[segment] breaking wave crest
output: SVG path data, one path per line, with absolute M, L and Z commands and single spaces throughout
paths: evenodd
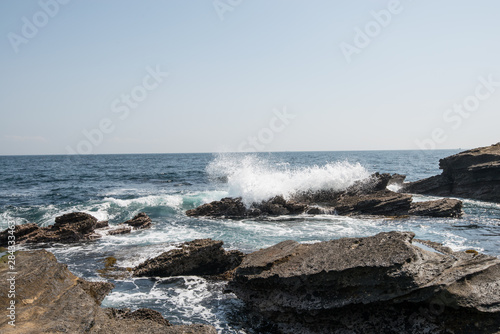
M 212 179 L 227 182 L 229 196 L 236 197 L 242 197 L 244 203 L 248 205 L 254 202 L 259 202 L 280 195 L 288 199 L 294 194 L 305 191 L 314 191 L 332 189 L 337 191 L 345 189 L 357 181 L 369 177 L 370 173 L 360 163 L 352 164 L 346 161 L 331 162 L 320 166 L 316 165 L 305 167 L 292 167 L 286 163 L 272 162 L 268 159 L 260 158 L 254 155 L 234 155 L 220 154 L 207 167 L 207 172 Z

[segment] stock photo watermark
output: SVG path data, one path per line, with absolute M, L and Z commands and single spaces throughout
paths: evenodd
M 214 0 L 212 4 L 218 16 L 221 21 L 224 21 L 226 13 L 234 11 L 236 7 L 240 6 L 242 4 L 243 0 Z
M 243 141 L 239 144 L 237 148 L 238 152 L 252 152 L 263 151 L 266 147 L 268 145 L 274 141 L 276 134 L 280 133 L 285 130 L 292 120 L 296 118 L 296 115 L 287 111 L 287 107 L 286 106 L 281 109 L 283 110 L 273 109 L 273 116 L 270 120 L 267 127 L 260 129 L 255 135 L 249 136 Z
M 38 35 L 39 31 L 47 25 L 51 19 L 53 19 L 59 12 L 63 6 L 68 4 L 71 0 L 41 0 L 38 2 L 39 10 L 29 17 L 23 16 L 21 19 L 22 25 L 18 33 L 10 32 L 6 35 L 12 48 L 16 54 L 20 52 L 20 46 L 24 44 L 28 44 L 30 40 L 34 39 Z
M 7 260 L 8 270 L 6 279 L 8 283 L 8 288 L 7 295 L 9 302 L 7 309 L 7 316 L 9 319 L 8 324 L 15 327 L 16 317 L 16 274 L 17 276 L 16 267 L 16 254 L 15 256 L 16 249 L 15 224 L 13 221 L 9 221 L 8 226 L 8 239 Z
M 133 109 L 137 109 L 140 105 L 149 95 L 153 91 L 159 87 L 170 74 L 161 70 L 158 64 L 154 69 L 149 66 L 145 68 L 147 73 L 143 78 L 141 84 L 135 86 L 127 93 L 122 94 L 111 102 L 110 110 L 118 119 L 122 121 L 128 118 Z M 101 119 L 96 127 L 89 130 L 83 128 L 82 134 L 85 139 L 81 139 L 74 147 L 66 146 L 67 153 L 73 155 L 77 154 L 80 155 L 92 154 L 95 147 L 99 146 L 103 143 L 105 136 L 111 134 L 116 128 L 116 121 L 111 117 L 106 117 Z
M 390 25 L 394 17 L 400 14 L 405 10 L 400 0 L 390 0 L 387 5 L 386 9 L 382 9 L 378 11 L 371 11 L 369 15 L 373 18 L 361 27 L 357 26 L 354 27 L 354 36 L 352 42 L 349 43 L 345 42 L 340 42 L 339 47 L 347 63 L 351 63 L 353 55 L 358 55 L 373 42 L 372 41 L 380 35 L 384 29 Z
M 432 150 L 438 148 L 438 145 L 442 144 L 447 141 L 449 131 L 453 130 L 454 131 L 459 129 L 465 120 L 469 118 L 473 113 L 478 111 L 482 103 L 491 97 L 497 90 L 500 85 L 500 81 L 496 81 L 492 74 L 490 74 L 486 77 L 480 76 L 473 94 L 466 96 L 460 103 L 456 103 L 451 107 L 445 110 L 442 116 L 443 121 L 447 124 L 446 127 L 437 127 L 433 129 L 428 137 L 422 140 L 416 139 L 415 143 L 420 150 Z

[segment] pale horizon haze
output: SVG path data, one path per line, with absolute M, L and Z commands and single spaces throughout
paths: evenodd
M 464 149 L 499 143 L 500 105 L 500 2 L 489 0 L 478 3 L 464 0 L 426 1 L 409 0 L 375 1 L 236 0 L 156 1 L 7 0 L 0 2 L 0 155 L 152 153 L 181 153 L 235 151 L 310 151 Z

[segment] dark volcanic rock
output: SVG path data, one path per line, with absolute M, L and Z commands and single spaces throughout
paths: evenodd
M 180 249 L 176 249 L 163 253 L 157 257 L 146 261 L 134 268 L 134 276 L 158 276 L 163 277 L 185 275 L 217 275 L 222 274 L 235 268 L 241 263 L 244 255 L 238 251 L 226 251 L 222 248 L 223 242 L 210 239 L 200 239 L 182 244 Z
M 248 255 L 237 269 L 229 287 L 239 298 L 243 299 L 254 313 L 277 327 L 276 331 L 288 333 L 493 333 L 500 328 L 500 260 L 494 257 L 456 252 L 433 243 L 422 241 L 414 242 L 412 232 L 388 232 L 365 238 L 347 238 L 313 244 L 302 244 L 292 241 L 286 241 Z M 437 250 L 431 252 L 429 246 Z
M 215 334 L 216 330 L 210 326 L 204 325 L 172 326 L 157 312 L 150 310 L 140 309 L 136 311 L 107 309 L 101 308 L 100 303 L 113 287 L 111 283 L 95 282 L 89 282 L 75 276 L 68 270 L 66 265 L 58 263 L 54 255 L 42 250 L 31 252 L 17 252 L 16 257 L 16 281 L 15 328 L 7 323 L 11 320 L 6 316 L 0 317 L 0 333 L 34 334 L 43 333 L 90 333 L 111 334 L 134 333 L 140 334 L 149 333 L 159 333 L 175 334 L 188 333 Z M 5 279 L 11 271 L 6 263 L 1 263 L 0 268 L 0 276 L 4 279 L 0 280 L 0 305 L 11 305 L 8 296 L 10 282 Z
M 475 199 L 500 203 L 500 143 L 494 145 L 486 147 L 478 148 L 460 153 L 440 160 L 439 167 L 443 170 L 442 174 L 418 181 L 404 184 L 403 191 L 411 193 L 426 194 L 440 196 L 452 196 Z
M 399 184 L 404 180 L 404 176 L 397 174 L 383 174 L 375 173 L 367 179 L 357 182 L 345 190 L 341 191 L 329 190 L 311 191 L 295 194 L 291 199 L 287 200 L 280 195 L 260 203 L 253 203 L 248 209 L 243 203 L 241 198 L 227 198 L 202 205 L 197 208 L 186 211 L 187 216 L 204 216 L 234 218 L 240 218 L 262 216 L 294 215 L 303 213 L 314 214 L 334 213 L 341 215 L 373 215 L 394 216 L 415 215 L 441 217 L 458 217 L 462 216 L 461 203 L 451 202 L 430 202 L 426 205 L 412 203 L 412 195 L 397 193 L 387 189 L 389 184 Z
M 81 212 L 75 212 L 56 217 L 55 224 L 48 227 L 39 227 L 35 224 L 16 225 L 14 232 L 16 239 L 16 244 L 30 243 L 55 242 L 60 242 L 64 243 L 95 239 L 101 237 L 93 232 L 98 224 L 98 222 L 96 218 L 89 214 Z M 6 245 L 7 241 L 8 229 L 0 233 L 0 245 Z
M 135 216 L 131 219 L 120 224 L 128 225 L 134 228 L 135 229 L 141 229 L 150 228 L 152 225 L 152 220 L 146 213 L 142 212 Z

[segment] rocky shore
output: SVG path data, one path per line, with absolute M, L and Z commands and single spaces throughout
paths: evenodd
M 473 251 L 455 252 L 432 241 L 416 240 L 412 232 L 383 232 L 371 237 L 339 239 L 311 244 L 302 244 L 289 240 L 246 255 L 236 251 L 227 251 L 222 248 L 222 241 L 202 239 L 180 244 L 179 248 L 164 253 L 137 266 L 133 271 L 136 276 L 162 277 L 182 275 L 194 275 L 229 280 L 227 290 L 243 300 L 255 331 L 270 333 L 434 333 L 497 333 L 500 329 L 500 259 Z M 113 284 L 104 282 L 89 282 L 75 276 L 48 251 L 28 251 L 16 253 L 16 327 L 9 326 L 9 318 L 0 319 L 0 332 L 8 333 L 217 333 L 213 327 L 205 325 L 173 326 L 158 312 L 148 309 L 124 309 L 102 308 L 99 304 L 113 288 Z M 3 279 L 0 283 L 0 303 L 8 306 L 8 281 Z M 0 275 L 5 278 L 9 270 L 6 262 L 0 264 Z
M 465 151 L 460 153 L 440 160 L 439 167 L 443 170 L 442 174 L 418 181 L 404 184 L 403 191 L 409 193 L 424 194 L 440 196 L 450 196 L 474 199 L 493 202 L 500 203 L 500 143 L 497 144 Z
M 245 301 L 251 310 L 265 322 L 269 322 L 277 332 L 284 333 L 497 333 L 500 329 L 500 262 L 498 258 L 472 252 L 453 252 L 449 249 L 428 241 L 415 240 L 412 232 L 387 232 L 364 238 L 347 238 L 312 244 L 300 244 L 294 241 L 286 241 L 247 255 L 235 272 L 234 278 L 229 284 L 229 288 L 240 298 Z
M 308 214 L 335 214 L 347 216 L 362 215 L 393 216 L 407 216 L 450 217 L 457 218 L 463 216 L 462 202 L 454 199 L 446 199 L 424 202 L 413 202 L 411 195 L 392 191 L 386 188 L 389 184 L 402 183 L 404 176 L 397 174 L 392 175 L 375 173 L 367 179 L 360 181 L 343 191 L 325 190 L 295 194 L 291 199 L 286 199 L 281 196 L 277 196 L 269 200 L 258 203 L 252 203 L 248 208 L 243 202 L 241 198 L 227 198 L 202 205 L 194 209 L 185 212 L 189 216 L 223 217 L 236 219 L 250 217 Z
M 149 228 L 152 226 L 151 219 L 144 213 L 140 213 L 131 219 L 116 226 L 109 226 L 108 221 L 99 221 L 92 215 L 82 212 L 73 212 L 56 217 L 54 224 L 47 227 L 40 227 L 34 223 L 30 223 L 21 225 L 16 225 L 13 233 L 17 244 L 58 243 L 68 243 L 98 239 L 107 234 L 110 235 L 130 233 L 134 230 Z M 0 246 L 7 246 L 8 242 L 9 230 L 0 232 Z
M 238 251 L 226 251 L 222 248 L 223 242 L 209 239 L 199 239 L 181 244 L 179 249 L 175 249 L 164 253 L 154 258 L 147 260 L 134 268 L 132 273 L 136 276 L 165 277 L 187 275 L 199 275 L 203 276 L 212 275 L 222 275 L 236 268 L 243 260 L 244 254 Z
M 155 280 L 159 277 L 197 275 L 207 279 L 227 281 L 227 290 L 243 301 L 250 321 L 247 325 L 255 333 L 292 333 L 296 334 L 419 333 L 437 334 L 500 333 L 500 259 L 470 250 L 457 252 L 429 240 L 417 240 L 412 232 L 391 231 L 367 237 L 348 238 L 305 244 L 290 240 L 247 254 L 234 250 L 226 250 L 222 240 L 200 239 L 178 244 L 159 255 L 146 260 L 133 268 L 118 267 L 112 255 L 104 260 L 105 268 L 98 271 L 102 279 L 145 277 Z M 342 191 L 326 190 L 297 193 L 289 198 L 279 196 L 257 203 L 245 204 L 241 198 L 223 198 L 185 212 L 188 216 L 238 219 L 269 216 L 331 214 L 350 216 L 406 217 L 411 216 L 460 218 L 463 214 L 461 201 L 447 198 L 423 202 L 414 202 L 411 193 L 464 197 L 500 203 L 500 144 L 463 152 L 441 160 L 442 174 L 421 181 L 404 183 L 404 175 L 376 173 Z M 0 333 L 205 333 L 215 334 L 216 328 L 206 325 L 173 325 L 158 312 L 150 309 L 118 309 L 101 307 L 101 302 L 115 286 L 108 282 L 89 282 L 74 275 L 50 253 L 44 250 L 16 252 L 15 299 L 16 327 L 9 325 L 9 317 L 0 318 Z M 53 225 L 46 227 L 30 224 L 16 226 L 13 232 L 17 245 L 65 243 L 92 241 L 107 235 L 118 235 L 150 228 L 153 223 L 147 213 L 139 213 L 129 220 L 113 226 L 84 212 L 73 212 L 56 217 Z M 11 282 L 3 278 L 0 282 L 0 305 L 10 305 L 9 289 Z M 0 262 L 0 277 L 7 277 L 10 270 L 4 256 Z M 9 229 L 0 233 L 0 246 L 8 245 Z M 394 183 L 402 187 L 402 193 L 389 190 Z
M 140 309 L 133 311 L 125 309 L 101 308 L 100 303 L 113 288 L 113 284 L 102 282 L 90 282 L 77 277 L 68 270 L 66 265 L 57 262 L 56 258 L 50 253 L 43 250 L 29 252 L 21 251 L 16 254 L 15 297 L 15 327 L 8 323 L 11 319 L 6 316 L 0 318 L 0 333 L 34 334 L 45 333 L 86 333 L 113 334 L 132 333 L 143 334 L 147 333 L 178 334 L 216 334 L 215 328 L 205 325 L 172 325 L 158 312 L 148 309 Z M 5 279 L 10 271 L 6 262 L 0 264 L 0 298 L 0 305 L 10 305 L 10 299 L 7 294 L 10 282 Z

